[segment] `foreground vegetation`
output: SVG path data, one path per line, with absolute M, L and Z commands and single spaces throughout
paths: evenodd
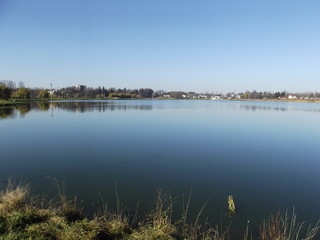
M 139 221 L 135 216 L 130 218 L 120 208 L 119 200 L 117 197 L 117 209 L 114 211 L 108 211 L 104 209 L 90 218 L 84 216 L 80 210 L 76 205 L 75 200 L 67 199 L 61 191 L 59 193 L 59 200 L 55 201 L 45 201 L 30 195 L 30 188 L 26 185 L 16 185 L 9 181 L 8 185 L 0 191 L 0 239 L 7 240 L 15 240 L 30 239 L 74 240 L 78 239 L 89 240 L 99 239 L 114 240 L 118 239 L 131 240 L 173 240 L 177 239 L 190 240 L 221 240 L 230 239 L 228 229 L 224 231 L 217 227 L 212 227 L 207 224 L 200 224 L 199 218 L 202 209 L 193 223 L 188 222 L 187 216 L 190 200 L 190 196 L 186 205 L 184 213 L 179 221 L 174 223 L 171 218 L 172 212 L 172 198 L 168 194 L 158 191 L 156 202 L 152 211 L 143 219 Z M 260 233 L 257 239 L 266 240 L 308 240 L 315 239 L 320 226 L 318 224 L 314 227 L 303 231 L 303 224 L 296 222 L 296 216 L 294 212 L 290 217 L 287 213 L 283 217 L 279 214 L 272 216 L 260 226 Z M 246 229 L 243 236 L 236 238 L 246 240 L 254 238 L 250 235 L 249 229 Z

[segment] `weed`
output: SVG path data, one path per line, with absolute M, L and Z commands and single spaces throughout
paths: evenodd
M 235 215 L 236 211 L 235 204 L 233 198 L 233 197 L 231 194 L 230 197 L 229 195 L 227 199 L 228 203 L 228 210 L 229 208 L 228 216 L 232 217 L 233 216 Z
M 271 215 L 268 220 L 263 222 L 262 226 L 260 228 L 260 236 L 261 240 L 299 240 L 297 239 L 309 240 L 314 239 L 318 232 L 320 228 L 319 222 L 313 227 L 309 226 L 309 228 L 303 233 L 304 222 L 297 222 L 297 216 L 294 208 L 290 217 L 287 210 L 284 216 L 281 216 L 279 212 L 275 215 Z
M 30 190 L 29 186 L 27 185 L 16 184 L 12 179 L 9 179 L 8 183 L 6 188 L 0 191 L 0 213 L 1 215 L 5 215 L 10 214 L 10 212 L 14 211 L 21 208 L 22 207 L 26 204 L 26 200 Z
M 83 217 L 80 210 L 76 206 L 76 200 L 69 201 L 66 196 L 60 185 L 59 196 L 59 203 L 54 203 L 44 204 L 42 200 L 38 200 L 29 196 L 29 187 L 9 181 L 8 186 L 0 192 L 0 240 L 72 240 L 76 239 L 85 240 L 200 240 L 230 240 L 229 233 L 230 225 L 225 229 L 212 226 L 206 222 L 201 223 L 200 218 L 207 203 L 207 201 L 201 208 L 194 222 L 189 223 L 187 219 L 191 198 L 191 191 L 186 206 L 183 205 L 183 213 L 180 220 L 174 224 L 172 219 L 174 200 L 169 193 L 158 190 L 155 205 L 144 220 L 139 223 L 133 223 L 134 227 L 130 224 L 129 217 L 125 214 L 123 209 L 120 204 L 119 197 L 116 189 L 117 209 L 113 212 L 108 211 L 105 207 L 101 216 L 90 219 Z M 293 208 L 292 215 L 288 214 L 288 211 L 282 216 L 278 213 L 269 217 L 260 227 L 260 240 L 314 240 L 320 228 L 320 223 L 317 223 L 314 227 L 304 228 L 304 223 L 297 222 L 297 218 Z M 249 223 L 248 221 L 244 236 L 245 240 L 250 239 L 249 234 Z M 232 196 L 227 199 L 233 202 L 233 209 L 235 210 L 234 204 Z

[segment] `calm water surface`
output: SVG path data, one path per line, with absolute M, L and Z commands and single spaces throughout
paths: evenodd
M 139 100 L 135 101 L 97 101 L 40 103 L 14 108 L 0 108 L 0 179 L 2 183 L 11 176 L 31 182 L 34 193 L 44 193 L 50 196 L 56 195 L 56 190 L 49 176 L 65 182 L 68 195 L 76 194 L 86 205 L 95 204 L 102 198 L 113 205 L 115 186 L 117 182 L 120 199 L 129 208 L 134 208 L 139 201 L 141 214 L 147 210 L 155 198 L 155 191 L 158 187 L 169 191 L 174 196 L 178 196 L 176 211 L 180 211 L 179 196 L 188 195 L 192 187 L 191 215 L 196 213 L 208 199 L 204 214 L 212 224 L 229 221 L 226 216 L 227 196 L 233 194 L 236 203 L 238 214 L 231 225 L 240 232 L 245 228 L 247 220 L 251 221 L 253 232 L 262 219 L 279 210 L 295 207 L 300 218 L 309 222 L 315 222 L 320 216 L 320 193 L 319 189 L 320 177 L 320 104 L 260 102 Z

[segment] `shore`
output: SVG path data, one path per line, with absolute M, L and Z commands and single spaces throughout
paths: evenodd
M 320 103 L 320 99 L 218 99 L 216 100 L 206 99 L 205 100 L 214 101 L 241 101 L 268 102 L 284 102 L 303 103 Z M 24 100 L 0 100 L 0 107 L 5 106 L 14 106 L 23 105 L 27 104 L 31 102 L 48 102 L 52 100 L 50 99 L 26 99 Z M 129 99 L 125 99 L 103 98 L 67 98 L 69 99 L 63 98 L 57 98 L 55 99 L 51 99 L 54 100 L 58 101 L 69 100 L 75 100 L 73 101 L 80 100 L 144 100 L 140 98 Z M 205 99 L 182 99 L 164 98 L 153 98 L 151 99 L 160 100 L 203 100 Z M 144 99 L 147 100 L 152 100 L 150 99 Z
M 25 105 L 32 102 L 47 102 L 50 100 L 46 99 L 21 99 L 17 100 L 13 99 L 14 100 L 0 100 L 0 107 L 3 106 L 14 106 Z
M 126 210 L 120 208 L 120 202 L 117 196 L 117 209 L 111 210 L 101 209 L 92 217 L 86 217 L 74 198 L 70 199 L 58 189 L 57 200 L 50 200 L 30 195 L 30 189 L 28 185 L 15 185 L 13 181 L 9 181 L 7 186 L 0 190 L 0 239 L 7 240 L 29 239 L 38 240 L 73 240 L 77 239 L 90 240 L 200 240 L 231 240 L 232 230 L 229 226 L 219 226 L 201 222 L 198 217 L 191 223 L 187 218 L 190 198 L 188 201 L 184 212 L 178 221 L 172 220 L 173 205 L 171 195 L 161 191 L 157 191 L 157 198 L 153 208 L 147 213 L 143 219 L 138 219 L 137 216 L 130 216 Z M 311 240 L 316 239 L 318 232 L 320 228 L 319 223 L 309 229 L 301 223 L 296 222 L 296 215 L 293 210 L 291 214 L 285 213 L 284 215 L 276 214 L 268 218 L 259 228 L 259 236 L 252 236 L 249 223 L 243 233 L 243 235 L 236 238 L 246 240 L 252 239 L 269 240 L 276 240 L 280 239 L 289 240 Z M 236 215 L 236 206 L 231 213 Z M 201 209 L 198 216 L 203 214 Z
M 320 99 L 229 99 L 232 101 L 251 101 L 272 102 L 287 102 L 308 103 L 320 103 Z

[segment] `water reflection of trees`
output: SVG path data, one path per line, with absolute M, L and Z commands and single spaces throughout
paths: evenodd
M 0 119 L 12 118 L 16 118 L 19 115 L 20 117 L 24 117 L 27 113 L 31 111 L 32 108 L 31 108 L 30 104 L 25 104 L 27 105 L 23 105 L 12 107 L 0 107 Z M 17 114 L 18 112 L 19 114 Z
M 32 110 L 38 110 L 45 111 L 49 110 L 49 103 L 47 102 L 36 102 L 32 103 L 27 103 L 22 105 L 6 107 L 0 107 L 0 118 L 2 119 L 11 118 L 15 118 L 19 116 L 23 118 L 24 117 Z
M 35 108 L 41 111 L 48 111 L 50 107 L 50 103 L 48 102 L 37 102 L 35 106 L 32 108 Z
M 254 111 L 277 111 L 282 112 L 291 111 L 314 112 L 320 113 L 320 108 L 312 105 L 293 105 L 271 104 L 264 104 L 256 103 L 248 104 L 238 103 L 230 104 L 230 102 L 211 102 L 207 101 L 205 105 L 191 103 L 193 104 L 181 104 L 178 102 L 167 102 L 164 104 L 163 102 L 157 101 L 151 103 L 147 101 L 146 102 L 140 101 L 139 102 L 133 101 L 66 101 L 62 102 L 59 101 L 55 102 L 31 102 L 27 104 L 11 107 L 0 107 L 0 119 L 22 117 L 26 116 L 31 111 L 45 111 L 57 109 L 61 109 L 65 111 L 82 113 L 87 112 L 92 112 L 96 111 L 100 112 L 113 111 L 127 111 L 132 110 L 149 111 L 155 108 L 158 109 L 185 109 L 204 109 L 202 108 L 215 110 L 220 109 Z
M 154 106 L 150 105 L 144 105 L 128 104 L 126 103 L 124 104 L 120 102 L 53 102 L 51 103 L 53 108 L 57 108 L 72 112 L 91 112 L 96 111 L 101 112 L 110 111 L 123 110 L 121 111 L 134 110 L 152 110 Z
M 26 116 L 30 111 L 47 111 L 51 109 L 60 109 L 71 112 L 82 112 L 80 113 L 99 111 L 97 112 L 113 111 L 120 110 L 124 111 L 131 110 L 152 110 L 152 105 L 146 105 L 126 104 L 114 102 L 95 102 L 90 102 L 33 102 L 17 106 L 7 107 L 0 107 L 0 119 L 22 117 Z
M 31 111 L 32 108 L 31 108 L 30 104 L 25 104 L 27 105 L 23 105 L 15 107 L 15 109 L 19 112 L 20 116 L 20 117 L 24 117 L 29 111 Z
M 14 108 L 10 107 L 1 107 L 0 110 L 0 119 L 13 118 L 14 118 L 16 113 Z
M 249 111 L 279 111 L 283 112 L 290 111 L 295 111 L 314 112 L 320 112 L 320 109 L 314 108 L 309 108 L 306 106 L 305 105 L 300 107 L 294 106 L 272 106 L 260 105 L 262 106 L 256 105 L 240 105 L 239 109 Z
M 283 107 L 271 107 L 265 106 L 249 105 L 244 105 L 246 106 L 241 106 L 240 109 L 243 109 L 249 111 L 269 111 L 267 110 L 282 111 L 284 112 L 290 109 Z

